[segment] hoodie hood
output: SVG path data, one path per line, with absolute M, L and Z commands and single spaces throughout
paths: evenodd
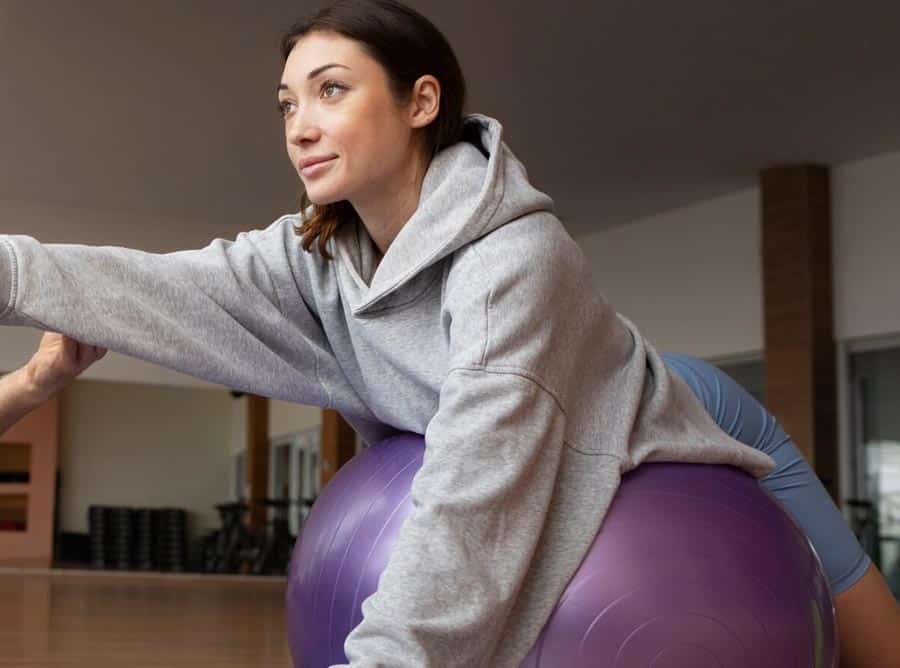
M 532 186 L 528 180 L 526 169 L 503 141 L 503 128 L 497 120 L 480 114 L 464 116 L 462 140 L 436 153 L 424 176 L 418 208 L 396 236 L 379 264 L 375 245 L 361 224 L 342 226 L 330 242 L 333 246 L 330 251 L 349 274 L 354 288 L 350 304 L 355 315 L 373 308 L 385 298 L 416 279 L 422 272 L 467 244 L 520 217 L 539 211 L 553 212 L 553 199 Z

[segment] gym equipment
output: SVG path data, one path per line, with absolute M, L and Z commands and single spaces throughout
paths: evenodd
M 244 517 L 250 506 L 243 501 L 222 503 L 215 506 L 220 515 L 222 527 L 206 535 L 202 540 L 200 551 L 203 572 L 210 573 L 240 573 L 243 555 L 253 546 L 253 538 L 245 524 Z
M 729 466 L 652 463 L 626 473 L 602 527 L 586 557 L 566 589 L 522 668 L 695 668 L 699 666 L 738 668 L 836 668 L 838 655 L 833 602 L 817 556 L 798 526 L 754 477 Z M 424 453 L 424 438 L 404 433 L 365 450 L 343 467 L 320 495 L 298 539 L 289 569 L 287 612 L 289 640 L 295 668 L 318 668 L 345 662 L 343 639 L 362 620 L 361 603 L 374 592 L 402 522 L 412 509 L 409 490 Z
M 312 505 L 313 499 L 284 499 L 262 498 L 254 500 L 223 503 L 215 506 L 221 516 L 222 528 L 207 533 L 200 541 L 200 571 L 208 573 L 235 573 L 255 575 L 284 575 L 287 570 L 296 538 L 290 531 L 289 513 L 296 508 L 307 508 Z M 247 518 L 248 512 L 257 505 L 266 509 L 267 522 L 263 530 L 251 530 Z
M 187 512 L 180 508 L 139 508 L 91 505 L 88 511 L 88 516 L 91 566 L 96 569 L 140 570 L 145 571 L 157 570 L 179 572 L 187 571 Z
M 259 501 L 263 507 L 274 510 L 274 517 L 267 521 L 266 529 L 257 538 L 257 543 L 247 556 L 250 564 L 249 573 L 253 575 L 284 575 L 287 569 L 296 537 L 290 533 L 288 512 L 295 503 L 289 499 L 272 499 L 266 498 Z

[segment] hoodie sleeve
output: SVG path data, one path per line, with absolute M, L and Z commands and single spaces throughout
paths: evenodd
M 562 404 L 539 370 L 559 359 L 558 334 L 564 326 L 561 314 L 574 293 L 566 256 L 552 248 L 503 248 L 504 242 L 489 244 L 497 252 L 480 253 L 476 242 L 459 253 L 445 283 L 444 321 L 449 337 L 452 365 L 441 388 L 438 411 L 427 426 L 424 461 L 410 488 L 413 508 L 400 531 L 376 592 L 362 603 L 363 620 L 347 637 L 345 651 L 352 668 L 473 668 L 490 665 L 536 550 L 551 503 L 562 456 L 566 418 Z
M 78 339 L 236 389 L 323 406 L 329 406 L 329 392 L 320 379 L 328 375 L 329 347 L 309 299 L 309 277 L 299 262 L 290 217 L 281 218 L 265 230 L 242 233 L 233 241 L 218 239 L 202 249 L 157 255 L 127 248 L 41 243 L 27 236 L 0 236 L 0 324 L 29 326 L 66 334 Z

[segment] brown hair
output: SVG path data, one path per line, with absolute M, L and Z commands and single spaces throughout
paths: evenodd
M 315 31 L 334 32 L 356 41 L 386 72 L 392 93 L 398 102 L 408 100 L 417 78 L 432 74 L 441 84 L 440 108 L 436 119 L 422 130 L 423 148 L 431 158 L 440 150 L 457 142 L 461 138 L 466 86 L 461 68 L 446 38 L 427 18 L 396 0 L 338 0 L 316 14 L 293 25 L 281 39 L 281 56 L 285 64 L 295 44 L 304 36 Z M 326 249 L 326 242 L 343 223 L 356 219 L 357 215 L 351 204 L 345 200 L 325 205 L 313 205 L 312 217 L 306 218 L 306 210 L 311 203 L 304 190 L 300 201 L 302 224 L 296 231 L 306 252 L 318 240 L 318 250 L 325 259 L 333 259 Z

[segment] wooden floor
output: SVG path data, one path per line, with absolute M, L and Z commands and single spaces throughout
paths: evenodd
M 114 574 L 69 571 L 11 570 L 0 570 L 0 667 L 67 668 L 234 668 L 291 667 L 284 621 L 284 578 L 245 579 L 207 576 Z

